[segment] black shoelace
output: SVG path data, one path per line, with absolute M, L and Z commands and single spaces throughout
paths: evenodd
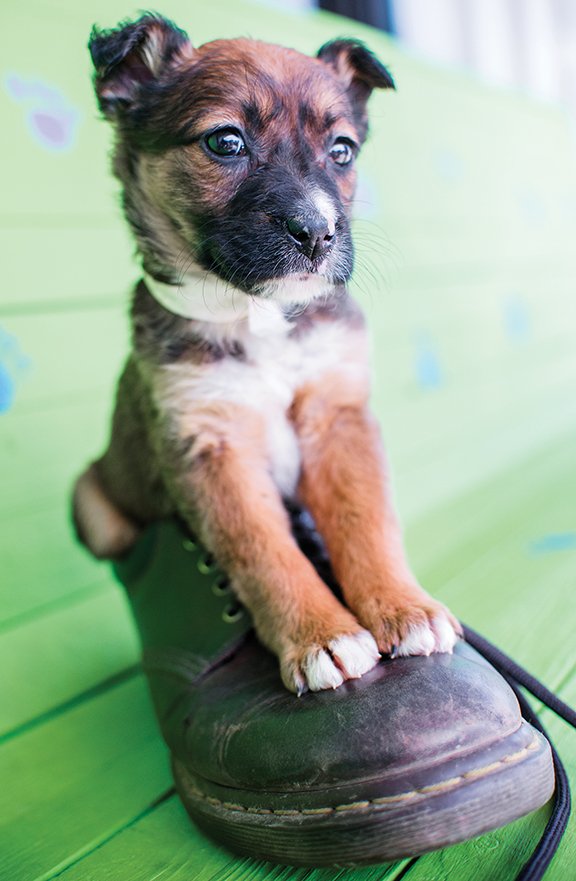
M 508 656 L 466 625 L 464 631 L 466 641 L 483 656 L 506 680 L 515 693 L 520 705 L 523 717 L 546 737 L 551 747 L 556 778 L 556 785 L 553 810 L 539 842 L 533 852 L 516 877 L 515 881 L 541 881 L 558 848 L 567 826 L 571 808 L 571 798 L 569 781 L 563 764 L 555 749 L 549 736 L 521 689 L 525 690 L 576 729 L 576 711 L 562 701 L 535 678 Z

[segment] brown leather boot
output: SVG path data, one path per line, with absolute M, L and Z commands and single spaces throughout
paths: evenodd
M 554 774 L 548 742 L 522 718 L 515 695 L 500 675 L 469 646 L 461 642 L 453 653 L 384 661 L 359 680 L 346 682 L 336 690 L 293 696 L 281 683 L 277 662 L 255 639 L 247 612 L 235 601 L 225 577 L 201 548 L 173 521 L 152 525 L 131 554 L 114 569 L 127 590 L 142 641 L 143 661 L 163 735 L 171 751 L 177 790 L 194 821 L 218 842 L 245 855 L 293 865 L 352 865 L 395 860 L 463 841 L 512 821 L 544 804 L 554 792 Z M 312 534 L 296 522 L 303 546 L 328 580 L 326 564 Z

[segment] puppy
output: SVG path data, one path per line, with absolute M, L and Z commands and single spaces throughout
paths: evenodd
M 400 529 L 393 508 L 378 428 L 369 408 L 368 342 L 363 316 L 345 289 L 353 268 L 350 215 L 355 183 L 355 159 L 367 133 L 367 101 L 373 88 L 394 88 L 390 73 L 363 44 L 349 39 L 329 42 L 312 58 L 289 49 L 246 39 L 218 40 L 194 49 L 185 33 L 160 16 L 148 15 L 110 31 L 93 30 L 90 43 L 98 103 L 115 130 L 114 171 L 121 183 L 124 209 L 142 259 L 144 274 L 132 295 L 133 349 L 120 380 L 109 448 L 78 480 L 74 494 L 75 520 L 80 537 L 97 558 L 116 558 L 128 552 L 146 523 L 178 513 L 225 569 L 241 602 L 250 610 L 259 639 L 278 656 L 283 682 L 293 692 L 333 688 L 372 669 L 382 653 L 413 655 L 452 651 L 461 627 L 451 614 L 420 587 L 406 560 Z M 303 505 L 311 514 L 326 545 L 345 605 L 326 586 L 292 537 L 285 500 Z

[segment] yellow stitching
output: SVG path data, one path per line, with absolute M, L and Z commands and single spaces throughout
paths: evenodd
M 303 809 L 298 813 L 309 815 L 321 814 L 332 813 L 334 808 L 325 808 L 319 807 L 321 808 L 313 808 Z
M 473 769 L 455 777 L 396 795 L 379 797 L 370 800 L 354 802 L 330 807 L 295 809 L 275 809 L 253 808 L 239 804 L 221 801 L 217 798 L 205 795 L 189 783 L 189 787 L 195 796 L 214 806 L 220 806 L 233 811 L 238 811 L 253 814 L 272 814 L 280 816 L 291 816 L 325 814 L 329 813 L 364 810 L 371 805 L 378 806 L 406 801 L 420 795 L 424 795 L 447 791 L 463 781 L 479 779 L 492 773 L 502 765 L 519 761 L 532 751 L 538 748 L 539 744 L 538 737 L 534 736 L 533 740 L 524 748 L 497 761 L 478 769 Z
M 340 805 L 334 808 L 335 811 L 339 811 L 358 810 L 364 808 L 369 807 L 371 801 L 359 801 L 351 803 Z
M 244 806 L 239 804 L 228 802 L 220 802 L 221 806 L 229 810 L 244 811 L 248 810 Z
M 497 769 L 502 763 L 502 761 L 498 761 L 479 769 L 475 769 L 465 772 L 462 776 L 467 779 L 471 778 L 475 778 L 484 776 L 492 771 Z
M 413 790 L 393 796 L 389 796 L 377 797 L 372 799 L 372 803 L 377 805 L 397 802 L 401 802 L 406 801 L 417 796 L 418 794 L 418 790 Z
M 435 784 L 431 784 L 418 789 L 416 793 L 422 794 L 426 794 L 449 788 L 455 785 L 463 779 L 467 775 L 460 775 Z

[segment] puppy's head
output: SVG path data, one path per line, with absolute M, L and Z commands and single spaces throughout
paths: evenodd
M 348 220 L 355 186 L 355 158 L 367 132 L 366 102 L 373 88 L 393 88 L 391 75 L 361 43 L 345 39 L 323 45 L 315 59 L 293 50 L 246 39 L 220 40 L 193 49 L 185 33 L 163 18 L 149 15 L 110 31 L 93 30 L 89 47 L 95 67 L 95 87 L 101 109 L 116 127 L 115 171 L 122 183 L 126 213 L 136 235 L 148 271 L 173 281 L 193 266 L 208 270 L 248 293 L 301 302 L 346 282 L 352 272 L 353 254 Z

